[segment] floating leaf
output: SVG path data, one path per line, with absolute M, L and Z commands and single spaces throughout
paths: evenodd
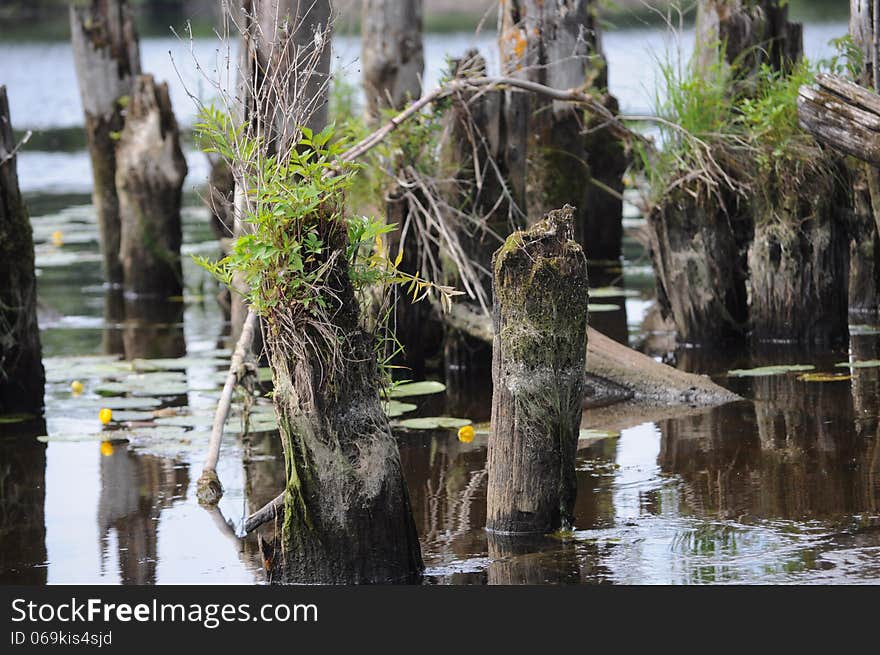
M 0 424 L 11 424 L 24 422 L 35 418 L 34 414 L 24 413 L 9 413 L 11 414 L 0 415 Z
M 428 395 L 445 391 L 446 388 L 444 384 L 436 381 L 422 381 L 418 382 L 405 383 L 398 386 L 391 390 L 390 395 L 391 398 L 399 398 L 423 395 Z
M 610 312 L 617 311 L 621 309 L 621 305 L 612 304 L 592 303 L 588 303 L 588 309 L 590 313 L 597 313 Z
M 835 364 L 836 367 L 845 368 L 852 368 L 856 369 L 863 368 L 871 368 L 880 367 L 880 360 L 865 360 L 861 361 L 847 362 L 842 362 Z
M 114 410 L 119 409 L 146 409 L 160 406 L 162 403 L 158 398 L 146 397 L 123 397 L 105 398 L 101 399 L 101 405 Z
M 213 425 L 214 418 L 213 414 L 203 413 L 205 414 L 189 414 L 167 417 L 161 417 L 154 420 L 156 424 L 162 426 L 175 426 L 193 428 L 206 428 L 210 429 Z
M 825 382 L 844 381 L 851 380 L 852 376 L 848 374 L 836 373 L 830 373 L 819 372 L 815 373 L 807 373 L 797 376 L 797 380 L 808 382 Z
M 778 375 L 790 372 L 807 371 L 814 370 L 816 366 L 810 365 L 796 365 L 779 365 L 759 367 L 750 369 L 737 369 L 728 371 L 728 376 L 733 377 L 756 377 Z
M 407 429 L 420 430 L 451 429 L 456 429 L 473 423 L 467 419 L 448 417 L 421 417 L 417 418 L 406 419 L 399 422 L 399 426 Z
M 591 288 L 589 291 L 589 298 L 596 298 L 623 297 L 627 298 L 634 297 L 640 297 L 641 295 L 639 291 L 632 289 L 627 289 L 609 286 L 610 287 L 605 287 Z
M 194 366 L 229 366 L 229 360 L 207 357 L 203 357 L 192 356 L 188 357 L 161 359 L 136 359 L 131 362 L 134 368 L 139 371 L 151 371 L 182 370 Z
M 61 443 L 84 442 L 99 442 L 122 443 L 129 441 L 130 433 L 123 431 L 114 430 L 96 433 L 64 433 L 49 435 L 38 436 L 37 440 L 44 443 Z
M 417 409 L 417 405 L 409 403 L 402 402 L 395 400 L 390 400 L 383 403 L 383 408 L 386 415 L 390 418 L 398 417 L 406 413 Z
M 620 432 L 618 431 L 593 429 L 579 429 L 578 440 L 585 440 L 596 441 L 604 439 L 620 437 Z
M 880 326 L 869 325 L 861 324 L 856 325 L 849 325 L 849 331 L 850 335 L 873 335 L 880 334 Z

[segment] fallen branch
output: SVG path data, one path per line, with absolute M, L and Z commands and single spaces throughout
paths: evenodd
M 256 315 L 251 309 L 247 315 L 241 334 L 231 358 L 230 369 L 227 375 L 215 415 L 207 453 L 202 472 L 197 484 L 197 495 L 200 502 L 209 505 L 213 505 L 217 503 L 222 495 L 222 487 L 216 472 L 217 463 L 219 459 L 220 445 L 225 424 L 229 414 L 233 392 L 235 387 L 247 372 L 246 367 L 246 356 L 253 338 L 256 322 Z

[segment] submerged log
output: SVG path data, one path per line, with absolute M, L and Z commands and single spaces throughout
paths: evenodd
M 570 206 L 549 212 L 546 218 L 525 232 L 515 232 L 497 252 L 493 261 L 495 298 L 494 316 L 492 427 L 488 447 L 487 530 L 500 533 L 544 533 L 571 525 L 576 491 L 575 456 L 585 390 L 584 373 L 587 340 L 588 304 L 587 264 L 582 248 L 572 240 L 574 209 Z
M 504 111 L 507 135 L 505 162 L 511 174 L 511 186 L 518 191 L 517 201 L 524 202 L 530 221 L 538 221 L 549 210 L 569 202 L 576 206 L 575 235 L 591 259 L 616 260 L 621 255 L 622 203 L 613 195 L 608 199 L 595 194 L 622 191 L 622 177 L 626 164 L 622 146 L 609 128 L 585 125 L 584 111 L 572 103 L 532 94 L 507 92 Z M 599 25 L 594 0 L 569 0 L 565 2 L 547 3 L 534 0 L 502 2 L 499 20 L 499 42 L 503 73 L 520 77 L 558 89 L 589 88 L 603 94 L 607 86 L 607 68 L 601 46 Z M 603 103 L 607 109 L 616 110 L 616 100 L 605 92 Z M 601 184 L 590 188 L 593 175 Z M 589 127 L 597 128 L 586 136 Z
M 182 271 L 180 257 L 182 233 L 180 212 L 183 182 L 187 172 L 187 165 L 180 146 L 180 135 L 171 106 L 167 84 L 157 84 L 151 75 L 143 75 L 136 78 L 127 112 L 126 123 L 118 144 L 116 182 L 118 195 L 121 232 L 119 257 L 123 268 L 123 284 L 127 293 L 163 297 L 182 295 Z
M 266 345 L 273 374 L 274 400 L 285 456 L 287 483 L 279 538 L 263 544 L 264 561 L 270 561 L 270 582 L 325 583 L 360 583 L 405 582 L 419 579 L 422 569 L 421 555 L 397 445 L 380 402 L 374 337 L 361 328 L 359 304 L 348 274 L 346 257 L 335 257 L 325 275 L 327 314 L 332 323 L 318 327 L 296 314 L 297 306 L 279 306 L 266 314 Z M 348 235 L 330 220 L 334 207 L 317 210 L 325 213 L 318 221 L 319 236 L 330 252 L 345 252 Z M 334 338 L 326 338 L 329 329 Z
M 20 192 L 17 172 L 16 149 L 10 117 L 6 87 L 0 84 L 0 415 L 15 412 L 42 415 L 45 376 L 41 358 L 41 346 L 37 320 L 37 290 L 32 229 L 27 209 Z
M 617 342 L 592 328 L 588 328 L 585 407 L 605 406 L 627 401 L 640 407 L 677 406 L 711 406 L 741 400 L 739 396 L 713 382 L 708 376 L 689 373 L 658 362 L 651 358 Z M 484 315 L 470 310 L 461 303 L 456 303 L 451 312 L 445 314 L 445 320 L 475 338 L 491 343 L 494 337 L 494 329 L 491 321 Z
M 400 110 L 410 101 L 421 96 L 424 61 L 422 35 L 422 0 L 401 0 L 390 2 L 379 0 L 364 0 L 362 16 L 362 67 L 368 118 L 378 120 L 382 110 L 388 108 Z
M 70 20 L 74 60 L 85 116 L 85 129 L 92 167 L 93 183 L 93 200 L 97 214 L 106 281 L 112 284 L 121 284 L 123 272 L 119 257 L 120 241 L 120 222 L 116 186 L 116 139 L 123 129 L 125 108 L 131 96 L 134 78 L 141 73 L 138 40 L 131 11 L 125 0 L 93 0 L 88 7 L 70 6 Z

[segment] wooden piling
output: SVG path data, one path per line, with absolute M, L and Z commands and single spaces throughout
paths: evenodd
M 85 129 L 92 167 L 93 183 L 93 200 L 98 219 L 105 278 L 110 284 L 122 284 L 123 271 L 120 259 L 120 223 L 116 185 L 116 143 L 125 123 L 124 115 L 131 96 L 134 78 L 141 73 L 138 39 L 131 10 L 125 0 L 92 0 L 91 5 L 82 7 L 70 5 L 70 21 L 74 61 L 85 115 Z
M 182 273 L 180 257 L 182 234 L 180 214 L 183 182 L 187 172 L 187 165 L 180 146 L 180 135 L 171 106 L 167 84 L 157 84 L 151 75 L 142 75 L 135 79 L 124 128 L 118 143 L 116 180 L 120 221 L 120 260 L 122 265 L 124 289 L 127 293 L 160 297 L 180 296 L 182 292 Z
M 513 233 L 494 257 L 494 312 L 492 428 L 488 448 L 487 530 L 502 533 L 545 533 L 571 524 L 576 488 L 574 462 L 585 391 L 585 366 L 588 314 L 588 287 L 586 261 L 582 248 L 572 240 L 575 209 L 570 206 L 549 212 L 545 219 L 526 231 Z

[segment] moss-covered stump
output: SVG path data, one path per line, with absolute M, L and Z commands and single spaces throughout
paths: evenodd
M 588 313 L 588 287 L 586 259 L 581 247 L 572 240 L 574 208 L 569 206 L 553 211 L 527 231 L 514 233 L 497 252 L 493 261 L 495 298 L 494 311 L 492 428 L 488 449 L 487 530 L 500 533 L 545 533 L 570 524 L 576 495 L 575 456 L 584 395 Z
M 5 85 L 0 85 L 0 414 L 23 412 L 38 415 L 42 414 L 45 377 L 41 359 L 41 346 L 37 321 L 37 290 L 32 229 L 28 213 L 19 189 L 14 140 Z
M 747 324 L 746 268 L 745 252 L 750 238 L 751 220 L 737 198 L 731 197 L 722 205 L 715 196 L 699 195 L 695 197 L 684 191 L 673 191 L 647 215 L 647 225 L 651 254 L 657 278 L 658 299 L 664 316 L 671 316 L 676 327 L 678 340 L 685 342 L 715 341 L 741 336 Z
M 752 338 L 760 340 L 781 340 L 818 343 L 829 343 L 847 337 L 848 312 L 849 238 L 846 227 L 846 209 L 848 198 L 839 188 L 838 177 L 833 169 L 818 169 L 794 188 L 785 188 L 780 184 L 763 199 L 756 199 L 754 237 L 748 251 L 749 276 L 748 281 L 749 315 Z
M 187 165 L 180 146 L 180 136 L 169 98 L 167 84 L 157 84 L 151 75 L 143 75 L 136 78 L 127 112 L 126 123 L 118 143 L 116 181 L 119 204 L 120 226 L 120 258 L 123 269 L 123 287 L 127 293 L 160 297 L 179 296 L 182 292 L 182 273 L 180 257 L 182 234 L 180 211 L 182 196 L 182 185 L 187 172 Z
M 407 490 L 401 468 L 400 455 L 381 404 L 374 337 L 361 328 L 359 304 L 348 276 L 348 261 L 336 256 L 326 278 L 328 323 L 313 323 L 297 304 L 278 306 L 265 316 L 266 345 L 273 374 L 274 398 L 286 464 L 286 492 L 280 533 L 273 541 L 262 544 L 270 582 L 295 583 L 376 583 L 417 581 L 423 566 Z M 337 222 L 326 220 L 319 222 L 319 235 L 329 252 L 345 252 L 347 236 Z
M 108 282 L 120 285 L 122 281 L 122 266 L 119 259 L 120 247 L 120 218 L 115 182 L 116 168 L 116 140 L 124 125 L 124 113 L 131 95 L 134 78 L 141 73 L 138 39 L 131 10 L 125 0 L 92 0 L 90 6 L 70 6 L 70 19 L 73 55 L 85 116 L 85 129 L 92 167 L 93 183 L 93 200 L 97 214 L 105 276 Z

